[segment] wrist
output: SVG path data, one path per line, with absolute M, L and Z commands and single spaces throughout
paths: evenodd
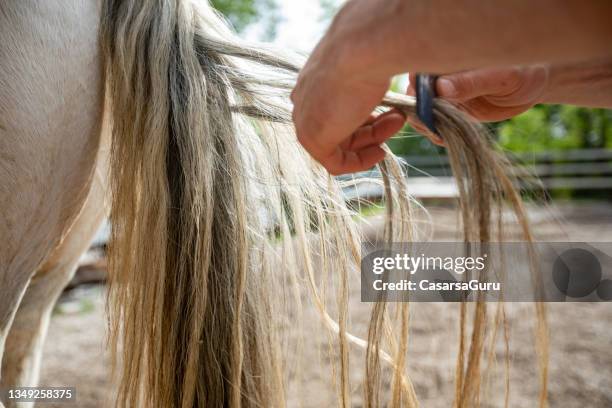
M 545 89 L 538 103 L 552 104 L 557 103 L 562 99 L 560 95 L 567 91 L 568 84 L 571 87 L 571 83 L 575 82 L 575 78 L 568 81 L 568 67 L 564 65 L 552 65 L 552 64 L 547 67 L 548 74 Z
M 549 69 L 548 82 L 541 103 L 555 103 L 582 104 L 586 106 L 600 106 L 604 107 L 609 106 L 609 102 L 611 98 L 606 96 L 612 91 L 612 59 L 606 59 L 569 64 L 555 65 L 551 65 Z
M 324 40 L 321 44 L 336 64 L 334 68 L 346 78 L 353 78 L 370 82 L 388 81 L 393 75 L 407 71 L 403 61 L 407 26 L 411 26 L 408 20 L 408 8 L 404 0 L 352 0 L 345 5 L 335 17 Z
M 538 66 L 541 67 L 543 74 L 543 83 L 542 90 L 540 94 L 536 99 L 533 105 L 550 103 L 548 101 L 554 92 L 553 88 L 554 86 L 553 75 L 553 70 L 551 64 L 542 64 Z

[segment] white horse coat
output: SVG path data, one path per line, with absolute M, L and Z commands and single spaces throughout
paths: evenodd
M 103 109 L 103 71 L 98 42 L 99 4 L 94 0 L 5 0 L 0 5 L 0 353 L 2 358 L 1 387 L 36 385 L 42 347 L 52 308 L 61 291 L 74 272 L 80 255 L 86 250 L 105 214 L 104 193 L 106 158 L 105 149 L 100 149 Z

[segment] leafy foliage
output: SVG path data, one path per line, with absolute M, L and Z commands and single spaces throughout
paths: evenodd
M 488 124 L 489 129 L 503 150 L 510 153 L 518 153 L 522 158 L 520 163 L 531 164 L 531 153 L 556 152 L 573 149 L 590 149 L 595 148 L 612 149 L 612 110 L 602 109 L 591 109 L 568 105 L 538 105 L 520 115 L 502 122 Z M 410 126 L 406 126 L 400 134 L 391 139 L 388 144 L 392 151 L 399 155 L 408 156 L 442 156 L 446 154 L 443 148 L 433 145 L 426 137 L 418 137 L 416 132 Z M 562 189 L 557 188 L 549 193 L 556 198 L 609 198 L 610 190 L 595 190 L 591 191 L 582 189 L 574 190 L 570 188 Z
M 502 147 L 513 152 L 532 152 L 551 151 L 585 148 L 612 148 L 612 111 L 604 109 L 591 109 L 568 105 L 539 105 L 522 114 L 501 123 L 497 126 L 499 141 Z
M 538 105 L 520 115 L 502 122 L 489 124 L 490 129 L 503 149 L 515 153 L 530 153 L 587 148 L 603 148 L 612 149 L 612 110 L 583 108 L 569 105 Z M 410 126 L 406 126 L 399 135 L 392 139 L 389 143 L 390 148 L 399 155 L 437 155 L 443 153 L 443 149 L 432 145 L 425 137 L 410 137 L 417 134 Z

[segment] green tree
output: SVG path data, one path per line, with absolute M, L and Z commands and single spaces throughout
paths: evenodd
M 568 105 L 539 105 L 524 113 L 501 123 L 496 126 L 500 144 L 503 148 L 515 152 L 529 152 L 552 151 L 585 148 L 612 148 L 612 111 L 605 109 L 591 109 Z
M 538 105 L 520 115 L 502 122 L 488 124 L 489 129 L 503 149 L 515 153 L 532 153 L 587 148 L 603 148 L 612 149 L 612 110 L 584 108 L 570 105 Z M 433 146 L 425 137 L 415 137 L 416 133 L 410 126 L 406 126 L 399 135 L 392 139 L 389 143 L 390 148 L 398 155 L 438 155 L 444 153 L 443 149 Z
M 275 35 L 276 31 L 276 27 L 280 19 L 278 12 L 278 5 L 275 0 L 211 0 L 212 6 L 225 15 L 237 31 L 242 31 L 251 24 L 257 22 L 264 24 L 264 37 L 271 40 Z

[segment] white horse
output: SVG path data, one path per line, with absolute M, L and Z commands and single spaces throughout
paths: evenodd
M 79 258 L 88 247 L 106 214 L 105 201 L 107 150 L 101 148 L 104 80 L 98 35 L 100 19 L 100 4 L 96 1 L 68 0 L 32 1 L 11 0 L 0 3 L 0 238 L 0 355 L 2 359 L 1 386 L 33 386 L 37 384 L 42 349 L 53 306 L 65 286 L 75 272 Z
M 341 405 L 350 406 L 349 341 L 368 349 L 364 392 L 367 406 L 378 405 L 381 359 L 392 364 L 391 405 L 416 406 L 416 396 L 404 369 L 407 343 L 407 310 L 404 304 L 396 315 L 401 334 L 395 335 L 383 301 L 374 306 L 367 343 L 347 333 L 348 271 L 359 262 L 359 236 L 337 182 L 310 159 L 299 146 L 290 126 L 291 113 L 286 103 L 298 67 L 288 59 L 238 40 L 208 5 L 192 0 L 4 0 L 0 5 L 0 327 L 1 387 L 36 386 L 42 349 L 52 309 L 107 213 L 106 196 L 112 196 L 113 254 L 111 258 L 111 339 L 123 341 L 117 404 L 121 406 L 284 406 L 287 370 L 279 348 L 280 284 L 271 270 L 279 270 L 296 285 L 304 281 L 325 324 L 338 336 L 338 369 L 333 371 Z M 525 219 L 518 197 L 506 175 L 505 162 L 494 155 L 477 128 L 450 106 L 439 102 L 435 109 L 454 169 L 458 169 L 465 240 L 490 240 L 489 224 L 502 197 L 508 197 L 520 221 Z M 478 303 L 471 344 L 461 341 L 455 400 L 462 408 L 478 401 L 486 305 Z M 402 171 L 390 153 L 381 167 L 387 196 L 387 239 L 409 240 L 409 204 Z M 337 315 L 332 319 L 318 290 L 312 253 L 316 253 L 329 276 L 337 276 Z M 382 102 L 414 114 L 414 99 L 395 96 Z M 543 368 L 541 405 L 545 402 L 546 372 Z M 530 238 L 528 227 L 522 224 L 526 239 Z

